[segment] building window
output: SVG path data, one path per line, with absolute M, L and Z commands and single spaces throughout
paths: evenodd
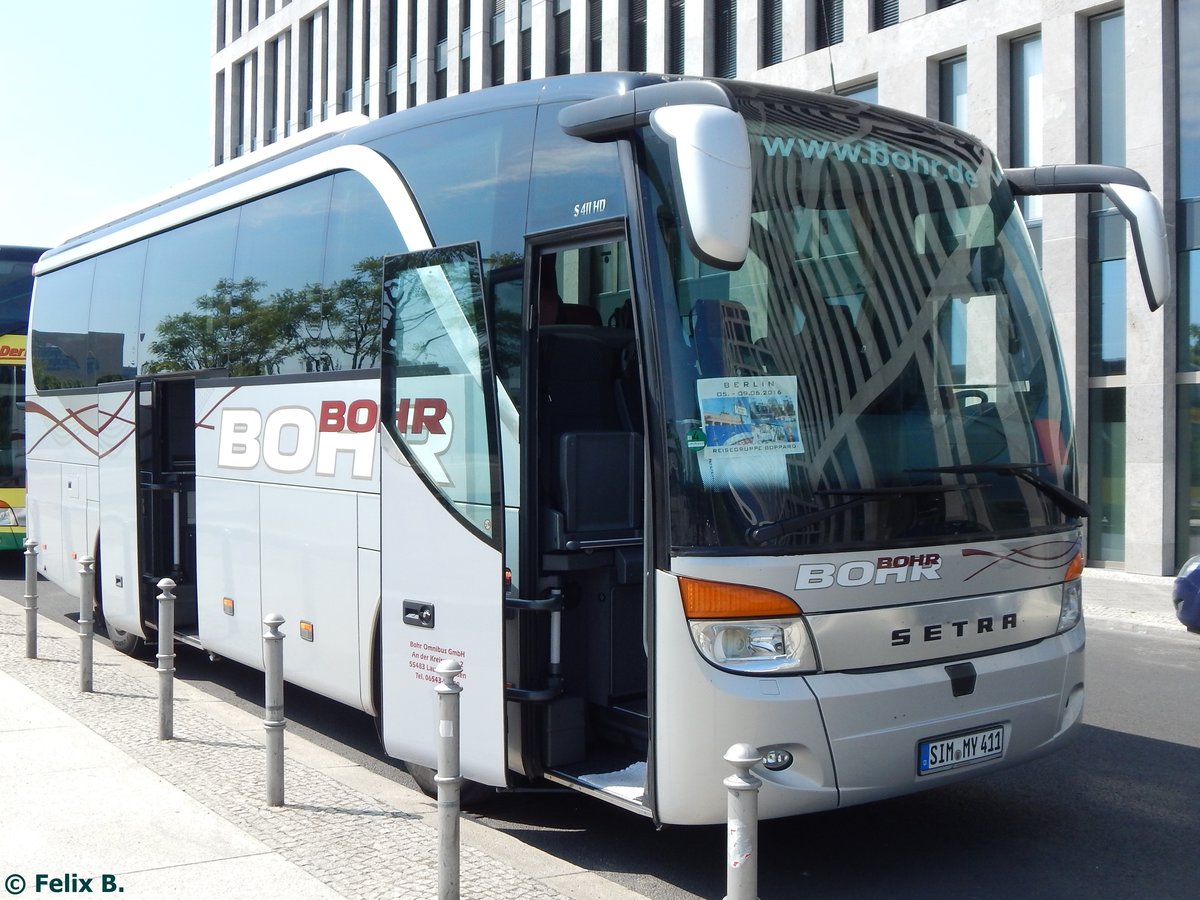
M 386 37 L 387 43 L 384 57 L 386 61 L 386 108 L 388 113 L 396 112 L 398 106 L 397 96 L 398 84 L 398 47 L 399 21 L 399 0 L 388 0 Z
M 1091 376 L 1121 374 L 1125 373 L 1125 238 L 1121 218 L 1111 204 L 1100 195 L 1091 195 L 1089 221 L 1090 300 Z M 1123 166 L 1125 160 L 1125 96 L 1123 15 L 1117 14 L 1092 18 L 1089 23 L 1089 80 L 1088 91 L 1089 137 L 1088 162 Z
M 570 0 L 556 0 L 553 25 L 554 55 L 554 74 L 561 75 L 571 73 L 570 20 Z
M 939 62 L 939 107 L 938 116 L 941 121 L 961 129 L 967 129 L 967 59 L 965 55 Z
M 345 0 L 341 10 L 342 14 L 339 18 L 339 27 L 341 31 L 341 53 L 339 78 L 341 93 L 339 101 L 339 112 L 354 111 L 354 26 L 355 12 L 353 0 Z
M 491 85 L 497 85 L 504 83 L 505 54 L 504 38 L 505 0 L 492 0 L 492 13 L 490 18 L 491 74 Z
M 668 74 L 683 74 L 685 65 L 685 53 L 684 0 L 669 0 L 667 12 L 667 52 L 666 69 Z
M 520 0 L 518 12 L 519 20 L 519 44 L 518 48 L 519 60 L 519 81 L 531 80 L 532 75 L 532 0 Z
M 602 67 L 602 0 L 588 0 L 587 9 L 587 55 L 586 66 L 588 72 L 599 72 Z
M 460 40 L 459 83 L 459 93 L 466 93 L 470 91 L 470 61 L 471 51 L 470 20 L 471 0 L 462 0 L 460 10 L 461 35 Z
M 646 0 L 629 0 L 628 9 L 628 53 L 627 68 L 632 71 L 644 71 L 647 67 L 647 17 Z
M 715 9 L 714 60 L 714 76 L 722 78 L 735 78 L 737 74 L 737 41 L 736 0 L 717 0 Z
M 760 16 L 759 14 L 761 42 L 759 67 L 763 68 L 783 62 L 783 41 L 782 0 L 761 0 Z
M 1178 328 L 1177 368 L 1181 375 L 1177 390 L 1176 471 L 1176 566 L 1180 566 L 1191 556 L 1200 554 L 1200 380 L 1200 328 L 1200 6 L 1191 0 L 1178 0 L 1176 7 L 1178 70 L 1177 127 L 1179 201 L 1176 208 Z
M 435 20 L 434 24 L 435 30 L 435 73 L 434 96 L 438 99 L 446 97 L 448 92 L 448 10 L 449 0 L 437 0 L 434 6 Z
M 837 91 L 839 95 L 845 97 L 867 103 L 878 103 L 878 86 L 877 82 L 868 82 Z
M 1126 388 L 1098 378 L 1125 375 L 1125 238 L 1123 222 L 1110 203 L 1094 195 L 1090 200 L 1089 227 L 1089 279 L 1090 364 L 1089 409 L 1089 499 L 1093 508 L 1088 527 L 1088 557 L 1096 561 L 1121 562 L 1125 559 L 1125 454 Z M 1125 160 L 1125 56 L 1123 16 L 1119 13 L 1091 18 L 1088 24 L 1088 78 L 1089 162 L 1122 165 Z
M 815 0 L 815 9 L 817 48 L 822 48 L 841 43 L 843 39 L 843 0 Z
M 899 21 L 899 0 L 872 0 L 872 17 L 871 30 L 877 30 L 896 25 Z
M 1175 546 L 1175 565 L 1180 566 L 1191 556 L 1200 554 L 1200 384 L 1180 384 L 1177 390 L 1177 463 L 1176 468 L 1177 488 Z
M 1093 211 L 1089 218 L 1089 274 L 1090 306 L 1089 327 L 1090 349 L 1090 372 L 1092 376 L 1124 375 L 1126 371 L 1125 287 L 1126 262 L 1125 257 L 1125 229 L 1124 220 L 1116 209 Z
M 303 129 L 311 126 L 314 120 L 313 111 L 315 99 L 316 66 L 315 53 L 315 17 L 311 16 L 303 20 L 302 24 L 301 51 L 304 69 L 302 77 L 303 81 L 301 86 L 300 113 L 301 119 L 299 128 Z
M 1043 163 L 1042 42 L 1040 34 L 1012 41 L 1010 45 L 1010 167 L 1036 166 Z M 1043 213 L 1043 198 L 1036 196 L 1019 197 L 1019 205 L 1026 222 L 1035 251 L 1041 257 L 1041 236 Z
M 1126 390 L 1122 387 L 1093 388 L 1089 392 L 1089 455 L 1088 498 L 1093 512 L 1088 520 L 1088 559 L 1097 562 L 1123 562 L 1125 557 L 1125 504 Z

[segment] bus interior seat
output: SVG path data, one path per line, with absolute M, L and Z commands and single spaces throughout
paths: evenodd
M 545 500 L 545 547 L 554 550 L 574 550 L 586 547 L 589 541 L 616 539 L 640 540 L 642 459 L 640 434 L 628 428 L 629 412 L 622 409 L 620 363 L 623 345 L 632 338 L 624 330 L 564 325 L 542 328 L 540 348 L 543 405 L 541 410 L 539 436 L 548 458 L 542 469 Z
M 594 307 L 588 305 L 562 302 L 558 307 L 557 322 L 566 325 L 581 325 L 597 327 L 602 327 L 600 312 Z

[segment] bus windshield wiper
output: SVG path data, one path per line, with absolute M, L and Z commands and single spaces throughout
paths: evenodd
M 979 485 L 909 485 L 903 486 L 868 488 L 855 488 L 824 490 L 814 492 L 816 496 L 847 496 L 852 499 L 827 508 L 774 522 L 764 523 L 748 528 L 746 536 L 749 543 L 760 544 L 794 533 L 842 512 L 868 503 L 921 494 L 947 493 L 957 491 L 977 489 Z
M 906 470 L 916 473 L 963 474 L 978 474 L 991 473 L 1011 476 L 1022 480 L 1032 485 L 1051 499 L 1061 511 L 1069 516 L 1086 517 L 1090 516 L 1090 509 L 1087 503 L 1079 497 L 1059 486 L 1035 474 L 1034 470 L 1046 467 L 1046 464 L 1028 463 L 983 463 L 944 466 Z

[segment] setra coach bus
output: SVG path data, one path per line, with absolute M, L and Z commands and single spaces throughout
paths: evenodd
M 942 124 L 843 98 L 744 83 L 628 74 L 591 74 L 502 86 L 431 103 L 292 147 L 64 243 L 39 262 L 30 335 L 29 432 L 30 521 L 44 575 L 77 592 L 77 557 L 94 554 L 102 613 L 117 646 L 131 652 L 156 633 L 156 581 L 177 581 L 176 640 L 261 669 L 264 614 L 284 615 L 286 679 L 375 715 L 386 750 L 432 790 L 438 661 L 462 662 L 462 774 L 483 786 L 564 785 L 670 824 L 723 822 L 727 748 L 746 741 L 762 750 L 760 814 L 779 817 L 871 801 L 1006 767 L 1058 747 L 1079 724 L 1083 702 L 1082 527 L 1069 399 L 1049 306 L 1014 195 L 1102 190 L 1130 220 L 1151 309 L 1168 294 L 1163 211 L 1140 177 L 1125 169 L 1071 166 L 1005 171 L 976 139 Z

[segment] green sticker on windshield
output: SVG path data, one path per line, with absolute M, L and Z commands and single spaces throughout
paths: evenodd
M 703 450 L 707 445 L 706 436 L 704 430 L 700 428 L 694 428 L 687 433 L 686 440 L 688 449 L 695 451 Z

